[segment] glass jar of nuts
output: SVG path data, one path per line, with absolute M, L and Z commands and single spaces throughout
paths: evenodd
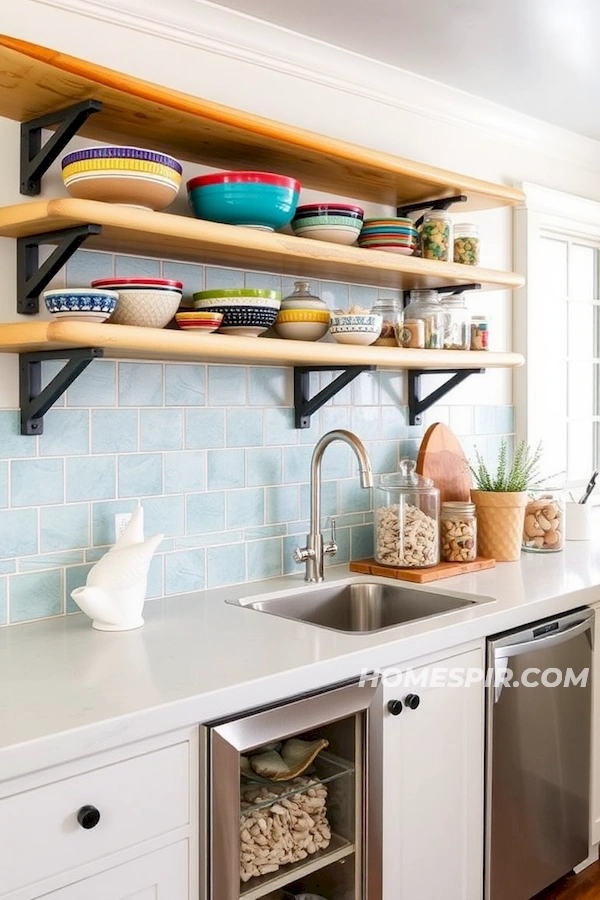
M 452 219 L 445 210 L 431 210 L 424 214 L 422 222 L 418 229 L 420 238 L 420 250 L 422 258 L 441 261 L 453 261 L 453 230 Z
M 479 229 L 477 225 L 470 223 L 455 223 L 454 229 L 453 262 L 466 265 L 479 265 L 480 246 Z
M 524 522 L 522 549 L 531 552 L 556 552 L 562 550 L 564 546 L 564 499 L 562 489 L 554 487 L 548 488 L 532 489 L 528 491 Z
M 475 560 L 477 555 L 477 526 L 475 505 L 471 502 L 453 501 L 446 501 L 442 503 L 440 518 L 440 549 L 442 561 L 463 562 Z
M 405 459 L 400 462 L 400 472 L 381 476 L 381 481 L 375 492 L 375 560 L 379 563 L 390 566 L 415 568 L 433 566 L 439 562 L 439 490 L 434 487 L 432 480 L 415 474 L 415 460 Z

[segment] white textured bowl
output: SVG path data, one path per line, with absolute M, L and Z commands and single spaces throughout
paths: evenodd
M 126 289 L 117 291 L 119 298 L 114 312 L 108 320 L 109 324 L 129 325 L 154 328 L 163 328 L 172 320 L 179 307 L 182 295 L 180 291 L 156 290 L 149 289 L 139 290 Z

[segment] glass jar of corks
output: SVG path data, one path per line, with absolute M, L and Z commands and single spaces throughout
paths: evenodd
M 440 521 L 440 553 L 442 561 L 455 562 L 465 562 L 475 560 L 477 556 L 477 526 L 475 505 L 467 501 L 444 501 L 441 506 Z

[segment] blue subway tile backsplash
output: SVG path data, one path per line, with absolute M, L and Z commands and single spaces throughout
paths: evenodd
M 310 428 L 297 430 L 294 423 L 292 369 L 284 367 L 223 365 L 202 362 L 94 360 L 45 417 L 43 436 L 21 436 L 18 410 L 0 410 L 0 625 L 78 612 L 70 591 L 84 583 L 91 566 L 114 544 L 115 514 L 132 512 L 139 500 L 144 508 L 145 533 L 165 536 L 152 560 L 148 576 L 147 597 L 162 597 L 302 571 L 292 558 L 293 547 L 304 546 L 310 511 L 309 475 L 314 445 L 323 433 L 349 427 L 365 442 L 376 475 L 396 470 L 402 456 L 415 457 L 425 426 L 408 426 L 405 376 L 401 372 L 377 371 L 362 374 L 311 417 Z M 184 294 L 211 288 L 262 287 L 292 293 L 294 277 L 78 250 L 68 265 L 62 281 L 77 287 L 97 277 L 114 275 L 175 278 L 184 282 Z M 373 555 L 372 497 L 359 483 L 356 458 L 347 445 L 335 441 L 322 455 L 321 522 L 329 538 L 331 517 L 336 517 L 338 553 L 327 565 Z M 425 415 L 427 425 L 438 417 L 456 431 L 468 456 L 476 445 L 484 454 L 496 452 L 501 436 L 513 446 L 514 418 L 512 406 L 452 406 L 446 402 Z M 370 307 L 377 297 L 394 295 L 377 288 L 312 280 L 309 288 L 332 308 Z M 329 383 L 336 373 L 320 372 L 311 376 L 311 395 Z M 63 363 L 48 362 L 41 367 L 44 384 L 60 369 Z

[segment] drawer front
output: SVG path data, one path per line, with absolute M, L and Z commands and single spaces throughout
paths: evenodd
M 188 848 L 186 840 L 175 844 L 106 871 L 44 896 L 46 900 L 189 900 L 188 871 Z
M 187 741 L 90 771 L 0 800 L 0 865 L 2 889 L 6 893 L 51 876 L 57 875 L 187 824 L 190 818 L 189 747 Z M 86 816 L 81 812 L 83 807 L 92 807 Z

